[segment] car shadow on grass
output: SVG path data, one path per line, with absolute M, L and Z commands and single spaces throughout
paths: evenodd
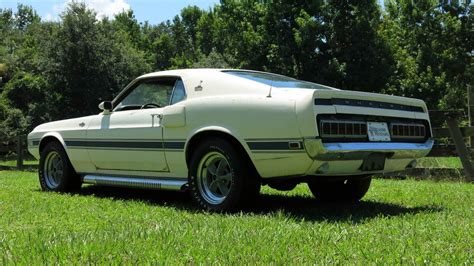
M 388 202 L 382 202 L 371 200 L 363 200 L 357 203 L 329 203 L 319 202 L 314 198 L 299 196 L 273 195 L 262 195 L 260 202 L 253 207 L 250 211 L 256 214 L 266 214 L 279 211 L 295 219 L 307 221 L 347 222 L 358 223 L 379 217 L 390 217 L 408 215 L 412 215 L 420 213 L 427 213 L 440 212 L 444 208 L 437 206 L 422 206 L 410 207 Z
M 320 221 L 333 222 L 343 222 L 360 223 L 378 217 L 390 217 L 408 215 L 414 215 L 420 213 L 431 213 L 443 211 L 443 208 L 439 206 L 422 206 L 410 207 L 388 202 L 380 202 L 372 200 L 363 200 L 357 203 L 321 203 L 310 197 L 299 196 L 277 195 L 262 194 L 257 201 L 250 207 L 241 212 L 251 215 L 271 215 L 277 213 L 285 215 L 292 219 L 299 221 L 309 221 L 316 222 Z M 91 196 L 99 198 L 122 200 L 138 201 L 155 206 L 166 206 L 190 212 L 203 212 L 193 202 L 189 194 L 185 192 L 167 191 L 159 191 L 136 189 L 98 186 L 85 186 L 76 194 L 84 196 Z M 229 214 L 218 214 L 225 216 Z

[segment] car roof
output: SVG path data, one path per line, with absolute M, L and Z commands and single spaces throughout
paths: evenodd
M 222 74 L 233 71 L 238 72 L 242 72 L 261 73 L 271 75 L 286 77 L 289 78 L 286 76 L 269 72 L 258 71 L 254 70 L 238 69 L 213 68 L 192 68 L 190 69 L 180 69 L 160 71 L 146 74 L 139 77 L 138 79 L 147 78 L 159 77 L 174 76 L 181 76 L 179 77 L 191 76 L 204 78 L 207 76 L 215 76 L 217 73 Z M 312 82 L 321 88 L 324 89 L 339 90 L 336 88 L 332 87 Z M 264 84 L 260 84 L 263 88 Z M 293 79 L 293 77 L 288 77 Z
M 138 78 L 142 78 L 158 77 L 167 76 L 180 76 L 193 73 L 206 74 L 211 74 L 217 72 L 224 72 L 231 71 L 242 72 L 263 73 L 272 75 L 283 76 L 278 74 L 267 72 L 253 70 L 241 69 L 235 69 L 215 68 L 193 68 L 189 69 L 183 69 L 167 70 L 154 72 L 143 75 Z
M 187 74 L 196 73 L 212 73 L 219 72 L 223 69 L 203 68 L 198 68 L 194 69 L 179 69 L 171 70 L 159 71 L 146 74 L 139 77 L 140 78 L 160 77 L 165 76 L 182 76 Z

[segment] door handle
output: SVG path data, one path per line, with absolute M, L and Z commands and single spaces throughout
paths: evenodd
M 157 117 L 158 121 L 157 120 L 157 125 L 158 127 L 161 126 L 161 121 L 163 117 L 163 115 L 161 114 L 151 114 L 152 120 L 152 127 L 155 127 L 155 117 Z
M 84 127 L 86 125 L 84 124 L 86 123 L 83 122 L 79 123 L 80 128 L 81 127 Z

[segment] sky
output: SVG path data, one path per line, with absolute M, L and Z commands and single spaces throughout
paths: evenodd
M 76 1 L 84 2 L 91 8 L 95 10 L 99 18 L 105 16 L 110 17 L 124 10 L 132 9 L 138 21 L 141 22 L 147 21 L 152 24 L 156 24 L 171 19 L 180 12 L 181 9 L 189 5 L 195 5 L 203 9 L 209 9 L 221 1 L 217 0 L 77 0 Z M 20 3 L 27 5 L 32 6 L 44 20 L 51 20 L 55 21 L 59 19 L 59 15 L 65 8 L 68 2 L 73 0 L 0 0 L 0 9 L 9 8 L 16 10 L 17 4 Z M 379 4 L 383 4 L 383 0 L 378 0 Z
M 148 20 L 151 24 L 155 24 L 171 19 L 180 12 L 181 9 L 189 5 L 195 5 L 203 9 L 208 9 L 218 3 L 220 0 L 82 0 L 79 2 L 85 2 L 88 6 L 96 11 L 98 17 L 111 16 L 124 10 L 132 9 L 138 21 L 143 22 Z M 60 14 L 70 0 L 0 0 L 0 9 L 10 8 L 15 11 L 18 3 L 32 6 L 44 20 L 58 20 Z

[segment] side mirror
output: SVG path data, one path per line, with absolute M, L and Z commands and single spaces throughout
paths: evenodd
M 101 108 L 101 110 L 109 112 L 112 111 L 113 107 L 112 102 L 110 101 L 105 101 L 101 102 L 98 106 L 100 110 Z

